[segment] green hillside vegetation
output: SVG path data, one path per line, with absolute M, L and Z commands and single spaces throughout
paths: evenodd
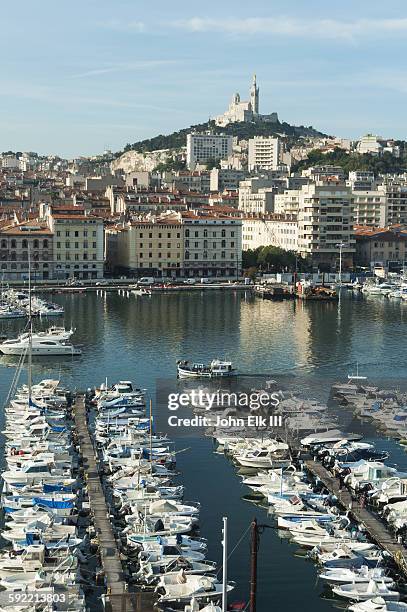
M 258 122 L 248 123 L 239 123 L 231 124 L 223 128 L 216 126 L 213 120 L 205 123 L 192 126 L 167 135 L 159 135 L 152 138 L 126 145 L 124 152 L 132 150 L 139 152 L 149 152 L 162 149 L 178 149 L 186 145 L 187 135 L 192 131 L 203 132 L 210 129 L 215 133 L 222 133 L 236 136 L 240 139 L 248 139 L 257 135 L 268 136 L 274 136 L 278 134 L 284 134 L 296 141 L 300 137 L 319 136 L 324 135 L 310 127 L 298 126 L 292 126 L 287 123 Z
M 407 171 L 407 151 L 405 148 L 405 143 L 400 142 L 401 152 L 400 157 L 396 157 L 390 153 L 386 152 L 379 157 L 368 154 L 363 155 L 356 153 L 349 154 L 339 148 L 330 153 L 324 153 L 319 150 L 311 151 L 307 159 L 305 159 L 293 166 L 292 171 L 299 171 L 313 166 L 324 165 L 334 165 L 341 166 L 346 173 L 353 170 L 372 171 L 376 175 L 380 174 L 393 173 L 398 174 Z

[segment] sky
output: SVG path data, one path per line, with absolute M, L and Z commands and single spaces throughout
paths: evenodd
M 274 0 L 231 1 L 207 0 L 203 2 L 148 0 L 71 0 L 67 2 L 20 0 L 16 3 L 4 3 L 1 12 L 2 35 L 0 39 L 0 150 L 31 151 L 68 157 L 101 153 L 107 148 L 117 151 L 129 143 L 200 123 L 225 111 L 234 92 L 240 92 L 242 99 L 247 99 L 252 73 L 256 73 L 260 91 L 260 113 L 278 112 L 280 119 L 296 125 L 311 125 L 329 134 L 354 138 L 370 132 L 387 137 L 406 139 L 407 49 L 407 4 L 405 0 L 343 0 L 339 3 L 328 3 L 324 0 L 292 0 L 288 3 Z

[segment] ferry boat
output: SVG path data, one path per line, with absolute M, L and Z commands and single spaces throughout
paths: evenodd
M 223 361 L 218 359 L 214 359 L 208 364 L 196 363 L 183 360 L 177 361 L 177 374 L 179 378 L 201 378 L 224 377 L 236 376 L 237 372 L 230 361 Z

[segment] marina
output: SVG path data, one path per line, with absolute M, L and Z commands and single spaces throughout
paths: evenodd
M 72 320 L 76 329 L 75 333 L 78 337 L 78 341 L 88 349 L 80 356 L 81 364 L 81 368 L 80 372 L 69 363 L 65 363 L 61 362 L 61 374 L 67 387 L 74 389 L 94 388 L 100 380 L 104 380 L 107 371 L 109 374 L 109 379 L 123 380 L 123 378 L 135 380 L 136 378 L 141 384 L 139 386 L 144 388 L 155 389 L 156 399 L 154 402 L 154 412 L 157 423 L 157 431 L 162 431 L 162 436 L 168 436 L 168 439 L 174 439 L 175 445 L 174 449 L 184 452 L 177 452 L 176 459 L 176 471 L 182 472 L 182 485 L 186 487 L 184 494 L 184 500 L 195 500 L 195 502 L 184 501 L 179 498 L 173 499 L 169 507 L 174 511 L 180 511 L 184 512 L 193 511 L 192 508 L 196 506 L 196 501 L 200 502 L 200 514 L 204 527 L 202 535 L 208 536 L 208 553 L 207 558 L 217 563 L 219 568 L 221 562 L 220 529 L 222 516 L 219 511 L 217 513 L 212 503 L 213 495 L 221 503 L 225 513 L 229 514 L 230 520 L 229 531 L 230 545 L 232 549 L 249 527 L 254 513 L 259 517 L 259 521 L 272 524 L 274 520 L 268 513 L 267 509 L 269 504 L 254 507 L 246 501 L 240 499 L 248 485 L 240 483 L 230 471 L 228 464 L 221 455 L 215 454 L 214 455 L 210 439 L 202 435 L 208 427 L 212 427 L 217 422 L 214 422 L 210 412 L 205 409 L 204 416 L 209 420 L 203 424 L 201 423 L 192 429 L 188 425 L 184 424 L 180 427 L 174 427 L 169 429 L 165 403 L 161 398 L 160 386 L 164 383 L 158 382 L 155 378 L 155 372 L 157 372 L 157 378 L 164 375 L 171 381 L 170 390 L 174 385 L 191 385 L 190 380 L 175 382 L 174 364 L 177 358 L 181 355 L 193 355 L 199 358 L 202 354 L 202 363 L 206 360 L 210 359 L 211 355 L 222 354 L 234 354 L 233 362 L 239 369 L 249 373 L 251 369 L 250 363 L 247 362 L 247 357 L 243 352 L 233 353 L 231 342 L 235 342 L 235 337 L 236 331 L 230 327 L 229 332 L 222 344 L 217 342 L 216 338 L 219 334 L 219 327 L 220 323 L 215 323 L 216 330 L 211 331 L 209 334 L 210 349 L 206 348 L 205 353 L 199 353 L 196 345 L 184 345 L 181 349 L 175 349 L 171 355 L 171 350 L 168 354 L 160 352 L 155 352 L 155 355 L 162 355 L 159 358 L 154 360 L 154 366 L 148 355 L 145 362 L 142 365 L 136 358 L 136 353 L 124 370 L 122 365 L 114 364 L 111 358 L 111 350 L 120 352 L 120 346 L 123 339 L 120 335 L 113 337 L 109 331 L 110 326 L 114 326 L 117 315 L 120 317 L 121 310 L 128 311 L 128 317 L 135 303 L 125 298 L 125 296 L 118 296 L 104 297 L 95 295 L 94 297 L 90 296 L 61 297 L 58 299 L 63 299 L 63 303 L 68 320 Z M 321 585 L 315 586 L 315 575 L 313 565 L 305 563 L 303 558 L 297 557 L 293 555 L 292 546 L 286 546 L 287 538 L 279 534 L 286 529 L 280 530 L 267 535 L 267 541 L 270 537 L 273 543 L 271 548 L 276 551 L 275 554 L 269 553 L 269 546 L 261 546 L 258 569 L 259 573 L 258 588 L 258 609 L 263 609 L 261 607 L 265 597 L 270 597 L 270 587 L 273 590 L 277 589 L 277 593 L 280 588 L 284 588 L 284 577 L 279 569 L 283 565 L 286 569 L 296 567 L 301 573 L 301 593 L 307 593 L 307 597 L 310 597 L 316 610 L 326 610 L 331 609 L 331 604 L 329 599 L 319 597 L 321 589 Z M 122 423 L 117 422 L 118 431 L 122 432 L 120 435 L 123 435 L 123 427 L 127 418 L 137 419 L 144 419 L 149 420 L 148 413 L 148 403 L 147 405 L 147 414 L 144 407 L 134 406 L 126 408 L 126 412 L 130 411 L 130 417 L 124 417 L 119 411 L 123 409 L 118 405 L 104 408 L 104 415 L 103 419 L 99 409 L 96 411 L 94 405 L 90 403 L 88 411 L 86 409 L 86 403 L 82 400 L 83 395 L 75 393 L 78 403 L 74 404 L 74 414 L 79 407 L 78 412 L 81 416 L 77 426 L 80 431 L 80 436 L 85 435 L 84 428 L 86 425 L 86 417 L 87 411 L 89 416 L 90 430 L 90 438 L 88 438 L 87 443 L 89 449 L 89 453 L 94 453 L 93 456 L 97 467 L 98 473 L 103 473 L 105 469 L 101 470 L 101 466 L 100 461 L 104 462 L 106 459 L 106 455 L 100 454 L 105 447 L 103 430 L 106 431 L 107 420 L 111 419 L 110 432 L 114 419 L 118 418 L 120 413 Z M 321 422 L 321 414 L 327 410 L 323 410 L 323 406 L 326 401 L 330 391 L 329 387 L 327 388 L 325 383 L 323 392 L 316 395 L 315 399 L 305 399 L 302 391 L 303 398 L 301 401 L 308 415 L 307 420 L 303 419 L 304 422 L 298 420 L 298 416 L 294 409 L 296 404 L 290 393 L 286 394 L 282 407 L 282 414 L 284 414 L 283 423 L 285 424 L 288 419 L 292 419 L 291 426 L 295 421 L 297 429 L 305 435 L 310 428 L 315 427 L 312 414 L 315 413 L 315 422 Z M 176 305 L 167 301 L 174 299 L 169 297 L 164 297 L 153 296 L 148 303 L 148 309 L 153 309 L 153 312 L 148 314 L 147 307 L 140 303 L 136 308 L 138 312 L 137 316 L 141 318 L 136 326 L 139 335 L 134 335 L 131 342 L 134 343 L 145 342 L 146 337 L 143 331 L 148 325 L 151 340 L 147 341 L 154 343 L 149 345 L 154 352 L 153 346 L 157 341 L 157 348 L 162 341 L 162 337 L 157 334 L 156 338 L 151 333 L 151 325 L 148 324 L 145 317 L 156 316 L 158 312 L 166 312 L 160 309 L 164 306 L 162 300 L 166 301 L 165 307 L 170 309 L 165 316 L 167 329 L 172 329 L 171 336 L 179 329 L 178 324 L 174 328 L 175 320 L 170 323 L 169 315 Z M 248 556 L 246 551 L 243 552 L 244 545 L 242 549 L 240 547 L 232 554 L 229 564 L 229 575 L 236 583 L 233 593 L 231 597 L 231 601 L 248 601 L 248 588 L 250 577 L 250 568 Z M 299 392 L 299 389 L 305 385 L 309 385 L 312 378 L 307 370 L 300 368 L 296 370 L 298 379 L 294 385 L 287 379 L 281 378 L 276 367 L 277 362 L 282 360 L 279 355 L 279 350 L 275 335 L 278 331 L 272 329 L 270 333 L 274 336 L 274 344 L 276 353 L 273 357 L 273 363 L 275 359 L 275 365 L 271 368 L 267 380 L 274 379 L 278 386 L 273 388 L 278 389 L 281 383 L 284 387 L 292 388 L 294 392 Z M 107 523 L 113 531 L 113 540 L 109 541 L 117 543 L 117 548 L 119 556 L 123 555 L 124 551 L 119 548 L 124 544 L 119 536 L 117 529 L 123 529 L 123 525 L 115 523 L 117 519 L 112 518 L 115 514 L 116 510 L 116 506 L 111 506 L 110 497 L 110 485 L 108 480 L 104 485 L 105 478 L 110 476 L 107 474 L 102 476 L 102 482 L 99 478 L 99 486 L 97 488 L 100 494 L 100 486 L 104 495 L 107 490 L 107 494 L 101 502 L 101 512 L 106 518 L 106 502 L 110 518 Z M 246 315 L 253 309 L 277 308 L 280 315 L 285 311 L 285 316 L 289 315 L 285 308 L 293 308 L 294 302 L 284 302 L 272 304 L 267 302 L 257 302 L 245 301 L 238 297 L 240 325 L 240 335 L 242 332 L 242 321 L 241 317 Z M 357 370 L 356 363 L 359 362 L 359 372 L 358 376 L 363 379 L 362 375 L 369 374 L 368 378 L 369 384 L 371 379 L 375 376 L 375 380 L 378 380 L 377 376 L 379 372 L 374 372 L 375 366 L 371 363 L 372 355 L 367 358 L 362 356 L 358 352 L 357 356 L 352 356 L 351 360 L 354 367 L 346 365 L 343 369 L 343 378 L 346 380 L 348 373 Z M 225 297 L 221 293 L 217 294 L 215 293 L 206 303 L 203 310 L 199 316 L 208 316 L 212 308 L 220 304 L 212 304 L 214 297 L 216 302 L 222 300 L 222 307 L 227 310 L 228 317 L 231 317 L 233 326 L 233 319 L 235 315 L 233 313 L 236 306 L 235 298 Z M 127 594 L 125 599 L 130 601 L 133 596 L 133 605 L 136 606 L 136 597 L 152 597 L 148 592 L 137 595 L 137 582 L 133 582 L 129 583 L 129 576 L 125 565 L 123 565 L 121 558 L 120 565 L 124 582 L 129 585 Z M 245 462 L 257 467 L 246 467 L 242 464 L 240 468 L 260 471 L 262 465 L 266 465 L 269 460 L 266 455 L 266 463 L 262 463 L 263 459 L 255 453 L 254 456 L 241 457 L 240 461 Z M 208 474 L 212 473 L 215 469 L 219 480 L 219 485 L 214 485 L 210 492 L 203 489 L 199 484 L 201 478 L 207 478 Z M 361 306 L 358 300 L 354 301 L 350 297 L 340 303 L 342 311 L 340 316 L 345 316 L 344 310 L 352 309 L 353 317 L 358 317 L 358 308 Z M 268 493 L 270 500 L 279 495 L 280 485 L 278 475 L 280 468 L 276 463 L 277 475 L 273 486 L 267 484 L 270 490 Z M 105 337 L 109 345 L 109 352 L 101 352 L 101 345 L 95 341 L 96 337 L 100 334 L 100 325 L 104 325 L 104 331 Z M 266 338 L 264 329 L 261 334 L 254 334 L 254 340 L 257 352 L 257 359 L 262 353 L 262 341 Z M 178 312 L 181 316 L 181 321 L 186 321 L 185 316 L 187 312 L 182 313 L 183 309 L 188 308 L 188 312 L 197 305 L 191 295 L 192 302 L 187 307 L 184 299 L 176 306 L 182 310 Z M 336 325 L 343 325 L 342 320 L 337 320 L 338 312 L 330 310 L 330 305 L 324 305 L 324 315 L 336 321 Z M 252 380 L 248 379 L 249 387 L 256 387 L 260 390 L 265 383 L 265 379 L 258 376 Z M 17 335 L 18 327 L 18 322 L 7 323 L 6 331 L 9 335 Z M 328 411 L 324 417 L 327 425 L 335 425 L 335 414 Z M 292 312 L 293 320 L 298 317 L 304 317 L 306 311 L 310 316 L 309 308 L 307 305 L 307 310 L 300 309 Z M 83 322 L 75 318 L 71 319 L 69 314 L 72 307 L 75 311 L 80 311 L 83 318 Z M 99 586 L 99 590 L 100 596 L 105 595 L 106 605 L 108 600 L 108 585 L 103 587 Z M 123 590 L 126 591 L 122 584 L 117 594 L 110 593 L 112 600 L 123 597 Z M 37 370 L 37 377 L 41 369 L 45 375 L 44 365 L 38 366 L 33 362 L 33 367 L 34 375 Z M 354 507 L 355 514 L 353 518 L 358 522 L 361 518 L 357 513 L 359 510 L 358 502 L 354 502 L 355 508 Z M 369 302 L 368 308 L 384 308 L 383 303 L 381 300 L 374 305 Z M 295 477 L 292 483 L 293 491 L 298 491 L 300 481 Z M 192 414 L 186 414 L 184 410 L 175 415 L 178 417 L 192 418 Z M 269 575 L 278 576 L 278 580 L 273 581 L 272 586 L 267 584 Z M 147 606 L 152 605 L 154 599 L 140 600 L 144 603 L 137 605 Z M 92 442 L 93 430 L 98 437 L 96 451 Z M 145 439 L 147 461 L 148 463 L 149 447 L 148 433 Z M 100 313 L 96 319 L 93 315 L 87 319 L 86 314 L 86 309 L 89 309 L 89 315 L 95 311 Z M 338 382 L 338 377 L 336 371 L 333 371 L 331 377 L 332 383 Z M 3 368 L 1 372 L 5 374 L 6 380 L 8 375 L 12 373 L 9 368 Z M 397 366 L 392 374 L 395 385 L 398 380 L 397 375 Z M 393 536 L 389 540 L 389 546 L 391 541 L 393 546 L 397 546 L 397 541 Z M 405 456 L 401 446 L 400 448 L 399 463 Z M 87 459 L 84 465 L 84 470 L 91 474 L 92 470 L 88 468 Z M 284 335 L 286 343 L 291 341 L 292 336 L 287 336 L 286 331 Z M 340 492 L 344 497 L 344 503 L 346 507 L 347 502 L 346 491 Z M 272 457 L 275 450 L 267 449 L 268 457 Z M 113 559 L 117 559 L 116 552 L 112 551 L 112 567 L 114 567 Z M 86 354 L 89 350 L 89 346 L 92 346 L 92 359 Z M 358 332 L 366 333 L 366 327 L 362 329 L 359 322 Z M 89 502 L 92 506 L 92 497 L 91 488 L 89 488 Z M 345 407 L 339 410 L 345 409 L 347 414 L 352 415 L 352 410 Z M 229 499 L 227 501 L 223 489 L 227 487 Z M 95 358 L 98 362 L 97 370 L 95 374 L 94 368 Z M 120 571 L 119 565 L 116 565 L 113 574 Z M 287 348 L 287 344 L 284 345 L 284 355 L 288 355 Z M 113 466 L 114 456 L 109 459 L 112 468 Z M 247 474 L 246 479 L 253 479 L 253 475 Z M 54 366 L 50 365 L 47 367 L 50 373 Z M 382 543 L 386 544 L 383 534 L 381 533 Z M 239 427 L 239 422 L 233 422 L 234 427 Z M 373 435 L 371 427 L 369 430 L 369 438 Z M 127 460 L 123 458 L 118 461 L 131 461 L 130 456 Z M 390 320 L 393 307 L 389 304 L 390 312 Z M 284 370 L 288 371 L 288 364 L 284 364 Z M 314 393 L 320 383 L 317 378 L 317 385 L 314 389 Z M 319 308 L 319 305 L 313 305 L 311 309 Z M 343 386 L 348 387 L 350 382 L 345 382 Z M 194 468 L 191 472 L 191 461 L 193 461 Z M 391 333 L 389 339 L 391 348 L 392 340 Z M 345 515 L 347 510 L 345 506 L 342 510 Z M 267 313 L 264 309 L 263 314 L 267 319 Z M 284 457 L 278 459 L 281 465 Z M 96 521 L 93 529 L 97 532 Z M 262 367 L 263 371 L 267 371 L 268 367 Z M 400 463 L 401 469 L 407 465 Z M 126 521 L 126 526 L 134 526 Z M 383 381 L 383 388 L 386 388 L 385 382 L 390 381 Z M 292 602 L 296 595 L 291 594 Z M 260 483 L 260 486 L 265 486 L 266 482 Z M 241 381 L 241 377 L 237 376 L 237 381 Z M 178 392 L 182 391 L 182 387 L 178 387 Z M 348 395 L 348 402 L 351 398 L 350 392 Z M 175 486 L 181 486 L 178 480 Z M 337 478 L 333 481 L 338 486 Z M 232 379 L 228 382 L 227 385 L 232 384 Z M 281 515 L 280 522 L 285 518 Z M 251 330 L 251 336 L 253 339 L 253 330 Z M 78 440 L 78 450 L 81 446 Z M 179 525 L 179 519 L 174 522 Z M 193 563 L 203 563 L 197 560 Z M 164 446 L 169 443 L 163 441 Z M 171 451 L 167 458 L 171 458 Z M 123 478 L 131 478 L 128 476 L 123 476 Z M 332 491 L 336 494 L 340 493 L 337 491 Z M 374 557 L 374 552 L 369 556 Z M 164 343 L 167 342 L 164 335 Z M 135 473 L 137 481 L 137 469 Z M 11 331 L 12 327 L 14 330 L 13 334 Z M 74 299 L 74 303 L 69 301 Z M 134 374 L 139 371 L 139 375 Z M 363 385 L 363 380 L 359 382 Z M 391 386 L 387 384 L 387 389 Z M 291 489 L 286 489 L 288 493 Z M 142 416 L 143 410 L 145 416 Z M 140 609 L 149 609 L 143 607 Z M 82 415 L 84 410 L 85 416 Z M 316 513 L 321 511 L 315 510 Z M 266 538 L 265 534 L 262 539 Z M 349 391 L 353 391 L 350 387 Z M 123 483 L 127 482 L 123 479 Z M 331 484 L 327 480 L 327 484 Z M 98 322 L 95 328 L 96 321 Z M 207 566 L 206 571 L 209 571 Z M 290 573 L 293 570 L 289 569 Z M 287 597 L 287 592 L 284 596 Z M 103 318 L 107 316 L 108 314 L 108 318 Z M 316 348 L 314 345 L 314 352 Z M 237 481 L 234 485 L 235 479 Z M 256 497 L 258 500 L 258 493 Z M 87 301 L 91 298 L 90 302 Z M 103 314 L 104 310 L 106 314 Z

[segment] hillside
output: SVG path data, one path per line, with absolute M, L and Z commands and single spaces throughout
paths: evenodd
M 330 153 L 325 153 L 319 150 L 310 151 L 308 158 L 294 165 L 292 171 L 299 171 L 313 166 L 324 165 L 332 165 L 341 166 L 346 173 L 356 170 L 367 171 L 372 171 L 376 175 L 390 173 L 398 174 L 407 171 L 407 152 L 404 147 L 405 143 L 399 142 L 400 150 L 400 157 L 396 157 L 389 152 L 385 152 L 382 156 L 378 157 L 370 154 L 348 153 L 340 148 L 336 149 Z
M 297 126 L 292 126 L 285 122 L 267 123 L 269 122 L 237 123 L 231 124 L 223 128 L 217 127 L 213 121 L 192 126 L 167 135 L 159 135 L 155 137 L 126 145 L 124 152 L 130 151 L 145 152 L 167 149 L 178 149 L 186 145 L 187 134 L 193 131 L 201 132 L 210 129 L 215 133 L 224 133 L 239 137 L 239 139 L 248 139 L 257 135 L 268 136 L 274 136 L 278 134 L 283 134 L 295 140 L 301 137 L 323 137 L 325 135 L 311 127 Z

